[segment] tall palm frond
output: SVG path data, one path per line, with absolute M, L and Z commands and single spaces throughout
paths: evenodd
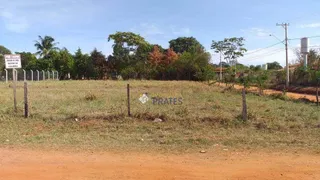
M 54 50 L 59 50 L 59 48 L 55 46 L 59 45 L 58 44 L 57 42 L 53 42 L 56 40 L 50 36 L 45 36 L 44 38 L 40 36 L 38 36 L 39 41 L 35 41 L 35 46 L 38 51 L 35 53 L 41 57 L 44 57 L 48 56 L 49 53 Z

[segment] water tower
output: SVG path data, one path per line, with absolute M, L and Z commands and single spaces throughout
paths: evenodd
M 264 64 L 260 67 L 262 67 L 262 70 L 268 70 L 268 64 Z
M 301 41 L 301 53 L 303 57 L 304 62 L 304 66 L 306 69 L 308 62 L 309 46 L 309 39 L 305 37 L 306 38 L 302 38 Z

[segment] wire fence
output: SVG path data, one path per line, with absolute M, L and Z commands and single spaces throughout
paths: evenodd
M 16 77 L 17 81 L 34 81 L 53 80 L 59 80 L 59 75 L 58 71 L 52 71 L 36 70 L 32 70 L 16 69 Z M 12 81 L 13 79 L 13 69 L 7 69 L 9 70 L 0 71 L 0 80 L 1 82 L 5 82 Z

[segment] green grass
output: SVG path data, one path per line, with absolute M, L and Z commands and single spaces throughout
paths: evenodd
M 8 84 L 0 84 L 0 146 L 46 147 L 51 148 L 60 148 L 67 147 L 83 149 L 108 149 L 113 150 L 122 149 L 175 151 L 173 152 L 192 151 L 206 148 L 211 149 L 217 144 L 232 149 L 252 149 L 260 148 L 270 150 L 274 149 L 307 150 L 319 152 L 320 146 L 320 109 L 313 104 L 298 102 L 267 97 L 260 97 L 253 94 L 247 94 L 249 122 L 242 122 L 239 118 L 241 111 L 241 94 L 237 92 L 223 92 L 222 87 L 209 86 L 199 82 L 174 81 L 170 82 L 153 81 L 48 81 L 46 82 L 29 82 L 30 119 L 23 119 L 23 94 L 22 83 L 19 83 L 18 96 L 18 113 L 13 113 L 13 105 L 12 90 Z M 153 105 L 150 101 L 143 105 L 138 99 L 142 94 L 147 92 L 152 96 L 168 97 L 183 97 L 183 105 Z M 131 85 L 131 107 L 132 117 L 127 117 L 126 83 Z M 151 122 L 156 118 L 161 117 L 165 122 L 159 123 Z

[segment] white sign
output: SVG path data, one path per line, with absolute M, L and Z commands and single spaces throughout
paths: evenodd
M 4 58 L 5 56 L 5 61 L 6 69 L 12 69 L 21 68 L 21 59 L 20 55 L 5 55 Z

